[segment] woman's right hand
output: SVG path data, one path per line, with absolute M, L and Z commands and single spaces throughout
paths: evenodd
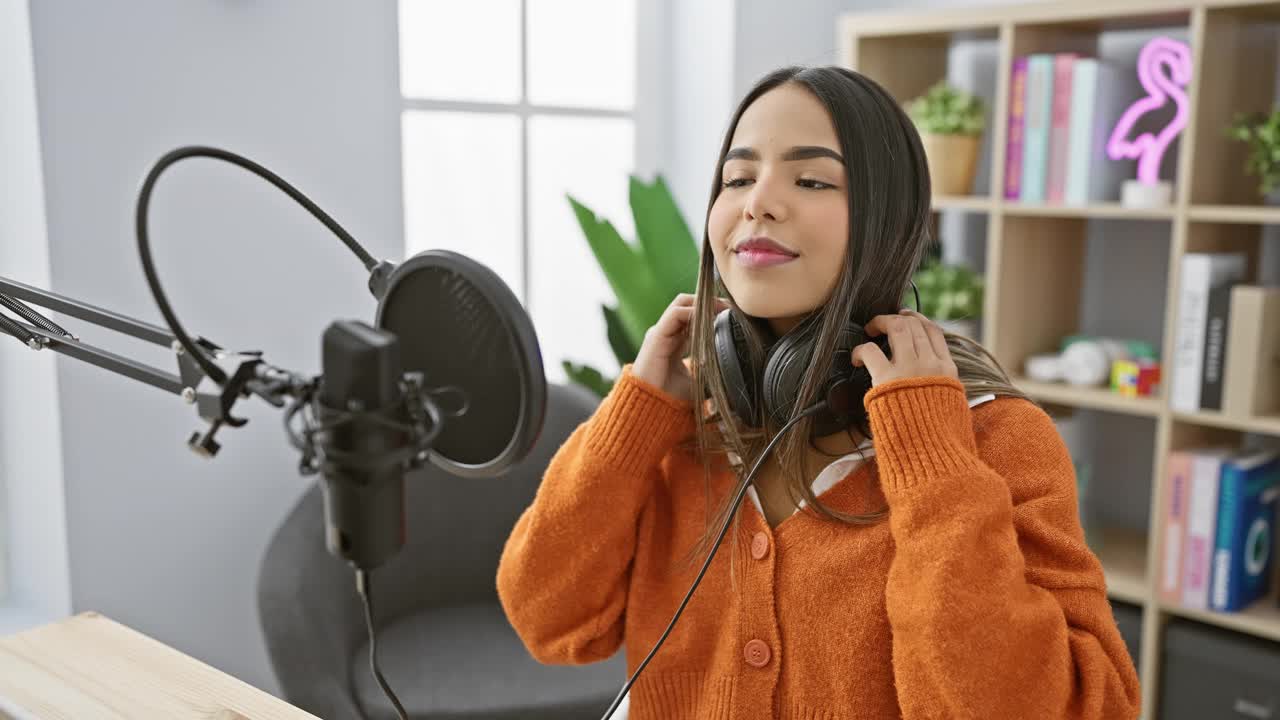
M 692 402 L 692 378 L 683 360 L 688 353 L 689 336 L 695 307 L 693 294 L 683 293 L 676 296 L 655 325 L 648 329 L 632 367 L 632 373 L 636 378 L 660 389 L 667 394 L 687 402 Z M 716 313 L 730 306 L 725 299 L 716 298 Z

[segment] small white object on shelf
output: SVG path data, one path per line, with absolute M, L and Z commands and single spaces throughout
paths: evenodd
M 1078 386 L 1100 386 L 1109 380 L 1112 359 L 1101 342 L 1090 340 L 1082 340 L 1072 343 L 1062 354 L 1062 370 L 1064 378 L 1068 383 Z
M 1025 371 L 1029 379 L 1039 382 L 1060 382 L 1063 378 L 1061 355 L 1055 354 L 1038 355 L 1028 358 L 1025 365 Z

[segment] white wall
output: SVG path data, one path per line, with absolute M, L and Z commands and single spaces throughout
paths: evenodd
M 398 260 L 403 256 L 396 7 L 394 2 L 354 3 L 341 0 L 277 0 L 273 2 L 62 0 L 30 3 L 52 275 L 42 276 L 37 263 L 17 274 L 35 285 L 162 325 L 139 268 L 133 227 L 135 196 L 145 172 L 160 155 L 183 144 L 211 144 L 245 154 L 296 184 L 379 256 Z M 250 683 L 275 692 L 259 629 L 255 590 L 258 565 L 268 537 L 307 483 L 296 472 L 297 454 L 283 437 L 279 412 L 252 398 L 241 403 L 249 425 L 221 433 L 223 450 L 215 460 L 201 460 L 184 446 L 188 434 L 201 426 L 192 409 L 170 395 L 60 356 L 57 365 L 73 610 L 98 610 Z M 372 320 L 375 304 L 365 288 L 366 274 L 353 255 L 298 206 L 255 176 L 215 160 L 187 160 L 166 172 L 153 197 L 151 233 L 160 276 L 181 320 L 192 331 L 234 349 L 262 349 L 277 366 L 318 373 L 321 334 L 328 323 L 342 316 Z M 172 371 L 175 366 L 168 352 L 67 320 L 86 340 Z M 54 360 L 45 357 L 39 371 L 48 374 Z
M 673 194 L 696 239 L 700 242 L 721 139 L 737 99 L 733 90 L 733 53 L 737 38 L 732 30 L 739 0 L 699 0 L 695 2 L 669 0 L 668 16 L 669 70 L 667 77 L 665 151 L 661 156 L 661 163 Z
M 62 446 L 57 415 L 58 395 L 52 352 L 33 352 L 6 335 L 0 335 L 0 635 L 24 625 L 67 615 L 70 605 L 62 467 Z M 28 9 L 26 2 L 0 2 L 0 135 L 0 231 L 0 274 L 33 285 L 48 287 L 50 278 L 49 256 Z

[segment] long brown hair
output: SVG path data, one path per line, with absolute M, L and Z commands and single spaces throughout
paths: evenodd
M 833 122 L 845 162 L 850 233 L 843 266 L 831 297 L 808 317 L 818 325 L 813 362 L 803 375 L 795 414 L 812 404 L 828 374 L 839 329 L 850 320 L 862 325 L 877 315 L 897 313 L 912 276 L 928 250 L 931 186 L 923 147 L 913 123 L 890 94 L 868 77 L 842 67 L 784 67 L 763 77 L 740 102 L 725 133 L 712 184 L 707 216 L 719 195 L 724 161 L 742 112 L 763 94 L 788 82 L 806 88 L 824 105 Z M 705 222 L 690 348 L 694 393 L 715 408 L 730 407 L 714 346 L 715 296 L 727 298 L 744 327 L 748 349 L 759 368 L 773 339 L 765 321 L 744 315 L 719 279 Z M 695 405 L 698 453 L 703 461 L 709 497 L 712 455 L 729 453 L 741 480 L 781 425 L 770 417 L 762 428 L 747 427 L 730 412 L 716 412 L 707 417 L 703 401 Z M 871 524 L 885 519 L 888 509 L 851 516 L 824 506 L 814 495 L 805 463 L 813 419 L 805 418 L 778 444 L 777 457 L 789 496 L 797 505 L 801 499 L 827 519 L 854 524 Z M 946 332 L 947 344 L 969 398 L 991 393 L 1029 399 L 1011 383 L 999 362 L 976 341 Z M 692 549 L 689 559 L 705 555 L 732 509 L 733 496 L 722 498 L 700 542 Z M 866 439 L 872 434 L 864 419 L 857 428 Z

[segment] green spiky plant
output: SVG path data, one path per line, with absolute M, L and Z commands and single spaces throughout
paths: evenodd
M 1236 113 L 1231 124 L 1226 130 L 1229 137 L 1248 144 L 1249 154 L 1246 161 L 1245 173 L 1258 176 L 1259 182 L 1257 189 L 1260 195 L 1265 196 L 1280 185 L 1280 106 L 1269 113 L 1256 112 L 1248 113 Z
M 620 366 L 634 361 L 647 329 L 655 324 L 677 293 L 694 293 L 698 273 L 699 249 L 662 176 L 658 175 L 651 184 L 630 176 L 629 200 L 637 236 L 635 244 L 625 241 L 610 221 L 599 217 L 571 195 L 567 197 L 587 241 L 616 297 L 616 306 L 602 306 L 608 342 Z M 604 397 L 612 387 L 615 379 L 606 376 L 596 368 L 563 360 L 562 366 L 570 380 Z

